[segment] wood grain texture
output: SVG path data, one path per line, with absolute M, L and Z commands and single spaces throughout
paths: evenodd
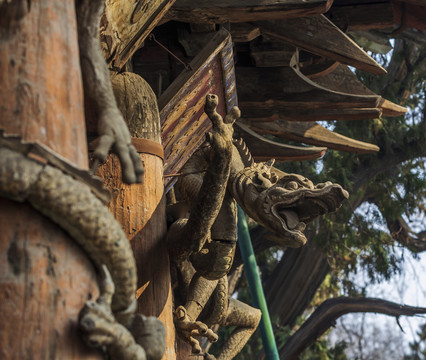
M 256 0 L 233 1 L 221 0 L 213 2 L 208 0 L 177 0 L 175 4 L 167 14 L 167 18 L 171 20 L 196 23 L 215 23 L 217 24 L 229 22 L 241 22 L 262 20 L 291 18 L 303 16 L 310 16 L 325 13 L 330 7 L 333 1 L 329 0 Z
M 321 86 L 327 87 L 332 90 L 360 95 L 377 95 L 377 94 L 365 86 L 351 70 L 347 66 L 339 64 L 333 71 L 326 75 L 315 79 L 313 81 Z M 406 108 L 381 97 L 378 106 L 382 111 L 382 116 L 400 116 L 407 112 Z
M 141 45 L 146 38 L 173 4 L 175 0 L 140 0 L 136 1 L 120 0 L 106 0 L 106 6 L 105 13 L 101 21 L 100 32 L 100 37 L 105 58 L 111 67 L 117 69 L 121 69 L 134 53 Z
M 296 69 L 291 67 L 262 68 L 248 67 L 237 67 L 236 76 L 239 89 L 239 105 L 244 118 L 256 121 L 273 121 L 279 119 L 294 121 L 366 119 L 380 116 L 381 112 L 378 107 L 380 100 L 379 95 L 361 95 L 337 91 L 320 85 L 309 79 Z
M 253 24 L 260 27 L 261 33 L 281 40 L 310 52 L 357 68 L 375 74 L 382 75 L 386 74 L 386 70 L 382 67 L 351 39 L 329 20 L 322 15 L 307 17 L 302 17 L 294 19 L 278 20 L 259 21 Z
M 2 229 L 0 236 L 0 315 L 2 319 L 0 327 L 0 358 L 5 360 L 20 359 L 102 359 L 103 355 L 86 347 L 80 338 L 77 326 L 78 313 L 89 298 L 99 296 L 95 271 L 85 254 L 70 236 L 27 204 L 17 203 L 0 198 L 0 225 Z M 73 1 L 60 2 L 51 0 L 29 1 L 18 0 L 0 5 L 0 85 L 6 95 L 0 98 L 0 127 L 5 133 L 21 135 L 25 141 L 42 143 L 58 153 L 79 167 L 87 169 L 88 164 L 84 116 L 83 92 L 81 79 L 76 24 L 75 6 Z
M 276 120 L 278 121 L 265 123 L 254 122 L 250 123 L 250 127 L 255 131 L 261 134 L 270 134 L 285 139 L 320 146 L 325 146 L 330 149 L 360 153 L 369 153 L 379 151 L 379 147 L 375 145 L 349 138 L 329 130 L 314 122 L 293 122 L 282 120 Z
M 27 142 L 39 141 L 80 167 L 87 168 L 87 148 L 85 136 L 84 109 L 76 26 L 76 18 L 74 2 L 61 2 L 46 0 L 31 2 L 31 12 L 27 7 L 27 1 L 19 0 L 0 8 L 0 86 L 7 95 L 0 98 L 0 127 L 8 134 L 20 134 Z
M 163 181 L 163 162 L 160 157 L 149 154 L 139 154 L 145 170 L 141 184 L 125 185 L 121 180 L 121 170 L 120 163 L 115 155 L 110 155 L 106 163 L 99 168 L 97 174 L 103 178 L 112 195 L 109 207 L 111 211 L 122 226 L 132 246 L 136 260 L 138 272 L 138 312 L 144 314 L 158 317 L 165 325 L 167 330 L 164 360 L 176 360 L 175 347 L 175 334 L 173 320 L 173 308 L 171 286 L 169 257 L 165 242 L 165 237 L 167 229 L 166 220 Z M 159 114 L 155 96 L 148 84 L 138 75 L 131 73 L 115 74 L 112 78 L 113 89 L 120 109 L 129 126 L 132 137 L 161 142 L 161 131 Z
M 241 122 L 237 122 L 234 126 L 236 134 L 242 137 L 255 161 L 267 161 L 271 159 L 274 159 L 278 161 L 299 161 L 316 159 L 324 155 L 327 149 L 324 147 L 309 147 L 293 146 L 273 141 L 266 138 L 258 134 L 249 127 Z
M 60 228 L 27 204 L 23 204 L 0 198 L 0 225 L 2 229 L 0 236 L 0 315 L 2 319 L 0 335 L 0 358 L 5 360 L 20 359 L 68 359 L 72 360 L 85 359 L 103 359 L 102 354 L 97 350 L 88 349 L 81 341 L 77 327 L 78 315 L 85 302 L 91 297 L 95 298 L 99 295 L 95 272 L 91 263 L 78 245 Z
M 159 99 L 160 114 L 162 127 L 163 144 L 165 152 L 164 175 L 176 174 L 194 152 L 205 140 L 205 133 L 211 129 L 211 123 L 204 111 L 205 96 L 210 93 L 215 94 L 220 98 L 217 112 L 223 116 L 237 103 L 236 88 L 231 38 L 227 30 L 219 30 L 190 64 L 191 70 L 187 70 L 177 77 Z M 165 177 L 166 187 L 173 183 L 173 177 Z

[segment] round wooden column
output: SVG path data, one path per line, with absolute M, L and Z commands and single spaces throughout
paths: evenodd
M 164 324 L 167 330 L 166 341 L 167 347 L 163 359 L 175 360 L 175 337 L 172 308 L 172 297 L 169 260 L 165 240 L 167 230 L 163 178 L 163 161 L 161 157 L 162 148 L 161 143 L 161 128 L 156 97 L 149 85 L 138 75 L 131 73 L 115 74 L 112 79 L 114 93 L 119 107 L 129 126 L 130 132 L 143 163 L 145 171 L 142 184 L 124 185 L 121 180 L 121 168 L 118 159 L 115 155 L 110 155 L 106 163 L 99 168 L 97 174 L 103 178 L 112 195 L 110 210 L 121 224 L 133 248 L 138 270 L 138 312 L 147 315 L 158 317 Z
M 30 359 L 102 359 L 101 354 L 86 347 L 80 339 L 77 328 L 78 313 L 89 296 L 98 297 L 98 290 L 95 271 L 84 253 L 65 232 L 26 203 L 19 203 L 0 198 L 0 331 L 0 356 L 1 360 Z M 87 169 L 87 153 L 83 97 L 79 61 L 74 1 L 39 0 L 35 1 L 17 0 L 0 4 L 0 86 L 2 93 L 0 100 L 0 128 L 7 134 L 17 134 L 27 141 L 38 141 L 48 146 L 78 166 Z

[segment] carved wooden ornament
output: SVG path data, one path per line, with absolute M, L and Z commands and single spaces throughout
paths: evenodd
M 176 0 L 140 0 L 136 1 L 124 0 L 106 0 L 106 5 L 105 12 L 102 18 L 100 28 L 100 37 L 105 58 L 109 66 L 116 69 L 121 69 L 143 42 L 174 2 Z
M 219 99 L 217 111 L 223 117 L 233 107 L 237 105 L 237 99 L 231 35 L 223 29 L 216 33 L 204 48 L 193 60 L 190 64 L 190 70 L 186 70 L 180 74 L 159 99 L 159 104 L 165 159 L 164 167 L 165 181 L 167 187 L 174 179 L 166 175 L 176 174 L 194 152 L 205 140 L 205 133 L 211 129 L 211 123 L 204 111 L 205 96 L 209 93 L 217 95 Z

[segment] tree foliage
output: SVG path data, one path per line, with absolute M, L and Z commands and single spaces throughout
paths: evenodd
M 365 290 L 354 285 L 350 277 L 361 268 L 365 269 L 372 283 L 387 279 L 400 270 L 404 259 L 404 249 L 414 252 L 426 251 L 426 227 L 415 219 L 425 219 L 426 179 L 425 165 L 426 151 L 426 108 L 425 104 L 426 90 L 426 46 L 407 40 L 397 39 L 392 53 L 380 59 L 389 72 L 383 77 L 360 72 L 356 72 L 366 86 L 387 99 L 407 107 L 409 111 L 405 117 L 375 119 L 374 121 L 339 121 L 332 124 L 334 131 L 347 136 L 379 145 L 380 151 L 376 154 L 362 155 L 333 151 L 328 151 L 321 162 L 310 161 L 281 164 L 283 171 L 302 174 L 317 183 L 328 181 L 339 183 L 350 192 L 350 198 L 337 213 L 315 221 L 306 230 L 311 243 L 311 251 L 317 252 L 327 261 L 317 262 L 323 270 L 306 276 L 306 282 L 312 282 L 303 290 L 291 284 L 289 278 L 298 276 L 307 264 L 301 260 L 301 255 L 306 249 L 286 250 L 274 269 L 284 269 L 288 272 L 285 282 L 269 267 L 266 273 L 273 275 L 264 278 L 266 296 L 270 298 L 282 290 L 281 303 L 270 307 L 270 311 L 282 328 L 290 333 L 296 325 L 295 319 L 310 309 L 312 298 L 318 304 L 316 293 L 324 279 L 328 279 L 326 286 L 322 285 L 320 299 L 325 299 L 336 294 L 336 288 L 340 288 L 340 293 L 352 296 L 363 296 Z M 292 301 L 301 301 L 304 305 L 296 309 L 289 306 L 287 294 L 293 294 Z M 253 240 L 255 245 L 265 239 L 256 235 Z M 269 253 L 265 258 L 275 253 L 275 249 L 268 249 Z M 324 357 L 324 359 L 344 359 L 344 357 Z M 291 318 L 287 317 L 289 311 L 295 312 Z M 321 358 L 310 353 L 310 359 Z M 294 296 L 294 292 L 299 292 L 299 298 Z

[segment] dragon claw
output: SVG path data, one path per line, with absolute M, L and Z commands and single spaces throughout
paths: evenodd
M 193 337 L 195 336 L 200 336 L 205 337 L 211 342 L 217 342 L 218 337 L 208 326 L 200 321 L 195 321 L 191 320 L 187 313 L 186 309 L 182 306 L 180 306 L 174 311 L 175 325 L 177 330 L 180 334 L 192 347 L 192 352 L 197 354 L 201 353 L 201 348 L 198 340 Z

